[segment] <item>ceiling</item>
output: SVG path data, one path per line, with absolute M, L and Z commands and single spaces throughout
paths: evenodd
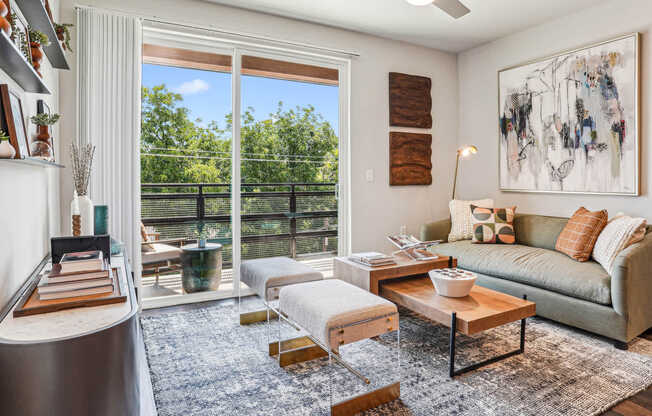
M 411 6 L 403 0 L 206 0 L 212 2 L 347 29 L 452 52 L 459 52 L 561 16 L 578 11 L 600 3 L 613 0 L 461 0 L 465 5 L 471 9 L 471 13 L 457 20 L 452 18 L 434 6 Z

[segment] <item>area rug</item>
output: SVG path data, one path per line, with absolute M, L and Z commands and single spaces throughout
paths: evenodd
M 401 399 L 364 413 L 370 415 L 589 415 L 600 414 L 622 400 L 652 385 L 652 357 L 646 354 L 652 342 L 641 339 L 628 351 L 617 350 L 605 339 L 539 318 L 528 319 L 525 353 L 452 379 L 448 375 L 448 328 L 434 323 L 406 310 L 401 310 Z M 354 393 L 361 383 L 347 371 L 341 369 L 330 372 L 325 358 L 280 369 L 275 360 L 266 355 L 263 345 L 267 332 L 265 325 L 239 326 L 236 320 L 233 302 L 216 302 L 181 310 L 177 308 L 148 311 L 141 320 L 158 415 L 327 415 L 329 407 L 329 374 L 334 378 L 336 388 Z M 457 347 L 458 365 L 463 365 L 511 350 L 518 346 L 520 324 L 514 323 L 470 337 L 459 335 Z M 388 350 L 392 340 L 388 336 L 353 344 L 349 355 L 364 373 L 364 362 L 370 363 L 372 379 L 381 364 L 387 364 L 389 376 L 394 361 L 378 362 L 376 354 L 382 349 Z

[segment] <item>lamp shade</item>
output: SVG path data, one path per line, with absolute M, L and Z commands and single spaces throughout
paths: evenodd
M 458 154 L 463 157 L 465 157 L 469 156 L 478 152 L 478 148 L 476 146 L 472 145 L 464 145 L 458 149 Z

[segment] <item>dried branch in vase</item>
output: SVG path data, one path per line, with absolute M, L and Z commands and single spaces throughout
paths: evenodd
M 89 182 L 95 148 L 95 146 L 91 144 L 87 144 L 79 146 L 73 143 L 71 146 L 71 153 L 73 177 L 74 185 L 78 195 L 83 196 L 87 195 L 88 186 Z

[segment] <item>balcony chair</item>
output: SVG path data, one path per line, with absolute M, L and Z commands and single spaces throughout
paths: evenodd
M 184 238 L 160 240 L 160 233 L 156 232 L 147 232 L 145 227 L 141 222 L 141 238 L 142 236 L 141 251 L 142 275 L 147 276 L 156 275 L 154 287 L 159 287 L 159 282 L 160 274 L 181 270 L 180 257 L 182 251 L 177 245 L 181 246 L 189 240 Z

